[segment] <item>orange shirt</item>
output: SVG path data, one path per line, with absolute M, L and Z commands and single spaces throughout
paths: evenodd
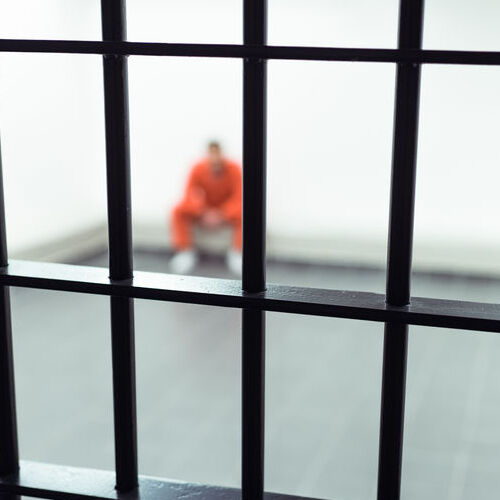
M 189 176 L 183 200 L 181 204 L 191 212 L 200 215 L 206 210 L 212 208 L 219 209 L 224 217 L 228 219 L 241 218 L 242 188 L 242 178 L 241 169 L 238 164 L 227 159 L 223 159 L 223 166 L 221 172 L 217 173 L 213 172 L 207 159 L 204 159 L 193 166 Z

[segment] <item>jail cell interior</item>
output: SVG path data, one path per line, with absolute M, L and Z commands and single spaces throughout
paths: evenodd
M 125 0 L 102 0 L 102 41 L 0 40 L 1 52 L 35 52 L 103 55 L 106 130 L 109 270 L 8 260 L 3 189 L 0 185 L 0 284 L 2 288 L 0 342 L 0 493 L 8 495 L 22 495 L 46 498 L 181 498 L 187 496 L 238 498 L 241 490 L 142 478 L 138 476 L 134 333 L 134 299 L 169 301 L 241 309 L 242 317 L 242 498 L 285 497 L 278 493 L 264 493 L 264 473 L 265 311 L 374 321 L 385 325 L 381 398 L 378 499 L 400 498 L 408 325 L 416 325 L 489 332 L 500 332 L 500 305 L 411 297 L 410 285 L 415 189 L 420 74 L 421 64 L 500 65 L 500 52 L 422 50 L 423 0 L 400 0 L 398 49 L 303 47 L 282 47 L 266 45 L 266 0 L 244 0 L 244 43 L 240 45 L 141 43 L 126 41 Z M 271 59 L 371 62 L 397 64 L 386 295 L 266 284 L 265 267 L 266 201 L 266 62 Z M 132 252 L 127 71 L 127 55 L 234 58 L 243 60 L 243 281 L 236 281 L 133 272 Z M 9 289 L 13 286 L 110 296 L 116 473 L 20 461 L 18 455 Z

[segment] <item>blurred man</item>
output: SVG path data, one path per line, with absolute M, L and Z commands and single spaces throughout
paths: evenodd
M 172 241 L 177 254 L 171 259 L 170 266 L 173 273 L 184 274 L 190 272 L 196 264 L 198 259 L 192 240 L 192 225 L 197 224 L 209 229 L 214 229 L 224 225 L 230 225 L 233 231 L 232 248 L 227 251 L 226 262 L 230 270 L 235 274 L 241 274 L 242 218 L 241 195 L 242 187 L 242 179 L 240 166 L 224 157 L 219 142 L 213 141 L 208 144 L 207 156 L 192 167 L 182 201 L 173 210 L 171 223 Z

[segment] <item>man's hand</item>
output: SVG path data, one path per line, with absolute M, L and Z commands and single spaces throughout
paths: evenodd
M 202 216 L 201 220 L 201 224 L 206 227 L 210 228 L 214 228 L 222 224 L 223 223 L 223 219 L 219 211 L 214 209 L 210 209 Z

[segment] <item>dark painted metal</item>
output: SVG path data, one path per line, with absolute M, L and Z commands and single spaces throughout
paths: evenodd
M 259 310 L 243 309 L 242 314 L 242 500 L 258 500 L 262 498 L 264 489 L 264 406 L 265 384 L 265 313 Z
M 113 42 L 62 40 L 34 40 L 0 39 L 0 52 L 31 52 L 132 55 L 149 56 L 215 57 L 220 58 L 251 58 L 297 60 L 313 60 L 392 63 L 403 62 L 425 64 L 491 65 L 500 65 L 500 51 L 470 51 L 358 48 L 325 47 L 255 46 L 211 44 L 155 43 L 133 42 Z
M 137 460 L 136 388 L 135 373 L 134 313 L 133 299 L 123 297 L 111 296 L 112 355 L 113 377 L 114 413 L 115 445 L 116 481 L 116 486 L 119 491 L 129 491 L 137 486 L 138 465 Z
M 244 74 L 243 83 L 243 289 L 248 292 L 259 292 L 265 289 L 266 189 L 266 125 L 267 61 L 260 59 L 248 58 L 244 60 L 243 69 Z M 261 46 L 266 44 L 266 6 L 267 0 L 244 0 L 244 41 L 246 45 L 254 45 Z
M 131 279 L 133 273 L 132 248 L 129 131 L 127 61 L 124 55 L 103 55 L 106 132 L 107 184 L 109 248 L 109 274 L 111 280 Z M 120 491 L 128 491 L 135 488 L 138 482 L 135 363 L 133 299 L 111 296 L 111 316 L 113 379 L 115 444 L 116 488 Z M 122 41 L 126 38 L 125 0 L 101 0 L 101 8 L 103 40 Z
M 263 292 L 266 287 L 266 161 L 267 61 L 259 58 L 245 58 L 243 62 L 243 264 L 242 287 L 245 293 Z M 264 493 L 264 405 L 265 383 L 265 312 L 261 310 L 243 309 L 242 314 L 242 500 L 262 500 Z M 243 30 L 244 44 L 248 46 L 265 46 L 267 36 L 267 0 L 243 0 Z
M 394 305 L 404 305 L 409 302 L 414 210 L 416 166 L 420 78 L 420 66 L 415 64 L 401 63 L 397 65 L 393 147 L 389 238 L 387 277 L 387 301 Z M 404 48 L 420 48 L 422 41 L 423 19 L 423 0 L 402 0 L 400 10 L 399 47 Z
M 413 297 L 409 306 L 392 306 L 385 301 L 385 295 L 365 292 L 331 290 L 268 284 L 265 292 L 247 293 L 242 291 L 240 281 L 163 274 L 136 271 L 133 280 L 109 281 L 107 269 L 82 266 L 17 261 L 12 260 L 7 269 L 0 267 L 0 285 L 114 296 L 238 308 L 245 308 L 286 313 L 346 318 L 382 322 L 406 323 L 415 325 L 477 331 L 500 332 L 500 304 Z
M 13 356 L 11 321 L 10 294 L 7 286 L 0 286 L 0 476 L 17 471 L 19 465 L 16 412 L 14 379 Z M 1 152 L 0 148 L 0 266 L 5 269 L 8 264 L 4 194 Z
M 377 496 L 378 500 L 395 500 L 400 498 L 404 416 L 408 325 L 401 323 L 385 323 L 382 380 L 381 413 L 380 425 L 379 448 L 378 492 Z
M 266 217 L 266 61 L 250 59 L 244 59 L 244 101 L 243 144 L 243 289 L 250 293 L 265 290 Z
M 420 65 L 412 63 L 397 63 L 391 192 L 386 297 L 387 303 L 393 306 L 406 306 L 410 300 L 410 285 L 414 216 L 415 187 L 417 154 L 420 77 Z M 389 322 L 385 324 L 381 405 L 378 482 L 378 500 L 399 500 L 400 496 L 404 422 L 406 370 L 408 328 L 407 324 Z M 421 49 L 422 43 L 424 0 L 400 0 L 398 48 L 403 49 Z
M 132 250 L 130 164 L 127 59 L 123 56 L 106 55 L 103 57 L 106 130 L 107 185 L 110 276 L 114 279 L 125 279 L 132 277 Z M 103 39 L 122 39 L 126 38 L 124 0 L 102 0 Z
M 261 500 L 263 493 L 264 469 L 264 418 L 265 310 L 385 322 L 378 495 L 379 500 L 399 500 L 400 485 L 408 324 L 500 332 L 500 305 L 416 298 L 409 305 L 420 69 L 420 64 L 455 64 L 500 65 L 500 52 L 421 50 L 423 0 L 401 0 L 399 40 L 398 49 L 331 48 L 323 47 L 275 47 L 266 45 L 266 0 L 244 0 L 244 45 L 141 43 L 125 42 L 125 0 L 101 0 L 104 41 L 0 40 L 0 52 L 44 52 L 102 54 L 104 59 L 110 264 L 109 277 L 106 270 L 49 264 L 14 262 L 7 268 L 3 192 L 0 188 L 0 325 L 0 474 L 13 473 L 0 479 L 0 493 L 21 494 L 49 498 L 166 498 L 173 500 L 193 497 L 235 499 L 240 497 L 239 490 L 142 479 L 137 490 L 137 464 L 133 298 L 194 303 L 243 308 L 243 404 L 242 495 L 245 500 Z M 265 291 L 266 59 L 283 59 L 398 63 L 386 297 L 376 294 L 269 285 Z M 243 292 L 240 282 L 145 273 L 138 273 L 132 280 L 132 247 L 130 201 L 130 168 L 126 55 L 244 58 L 244 239 Z M 117 491 L 113 488 L 114 476 L 108 473 L 37 464 L 24 464 L 20 474 L 15 473 L 18 463 L 8 285 L 106 295 L 111 296 L 116 468 Z M 295 498 L 266 493 L 268 499 Z
M 177 481 L 160 480 L 142 476 L 139 479 L 139 488 L 127 493 L 121 493 L 114 489 L 114 474 L 110 472 L 22 461 L 20 472 L 0 479 L 0 498 L 2 492 L 17 493 L 29 496 L 59 500 L 192 500 L 241 500 L 241 493 L 240 489 L 204 485 Z M 273 493 L 265 493 L 265 500 L 308 500 L 303 497 L 292 496 Z
M 1 142 L 0 145 L 0 267 L 4 267 L 8 265 L 7 237 L 6 225 L 4 192 L 3 173 L 2 157 L 1 148 Z

